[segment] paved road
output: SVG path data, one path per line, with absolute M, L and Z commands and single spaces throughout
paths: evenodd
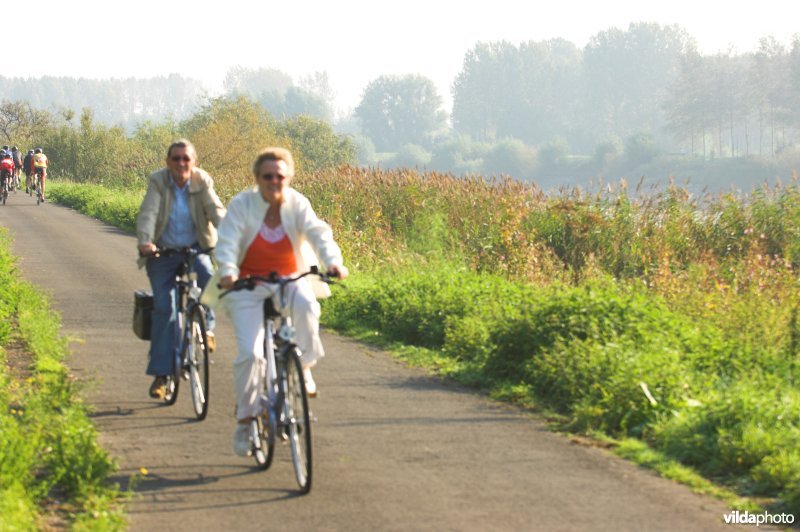
M 321 396 L 312 402 L 318 421 L 314 427 L 316 468 L 313 490 L 308 496 L 297 496 L 287 449 L 278 447 L 275 463 L 267 473 L 256 471 L 251 460 L 235 457 L 230 448 L 234 424 L 231 369 L 233 341 L 229 321 L 221 317 L 218 332 L 219 349 L 212 370 L 210 412 L 205 422 L 194 422 L 189 396 L 183 393 L 174 407 L 164 407 L 146 396 L 150 379 L 144 375 L 146 345 L 131 334 L 132 291 L 148 286 L 145 274 L 135 268 L 135 238 L 55 204 L 40 205 L 18 192 L 0 210 L 0 224 L 10 229 L 24 276 L 52 293 L 55 308 L 62 313 L 65 333 L 77 336 L 71 365 L 76 375 L 91 383 L 88 393 L 102 442 L 119 461 L 118 480 L 124 487 L 141 466 L 148 470 L 129 509 L 131 530 L 261 530 L 273 527 L 308 530 L 722 530 L 723 505 L 630 464 L 600 449 L 577 445 L 549 431 L 536 418 L 392 361 L 386 354 L 328 333 L 323 338 L 328 354 L 315 373 Z

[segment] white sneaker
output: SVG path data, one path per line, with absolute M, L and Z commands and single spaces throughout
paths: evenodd
M 317 388 L 311 372 L 311 368 L 306 366 L 303 370 L 303 375 L 305 383 L 307 395 L 310 397 L 317 397 Z
M 250 437 L 250 424 L 245 424 L 237 423 L 233 439 L 233 449 L 236 454 L 243 457 L 250 456 L 252 451 Z

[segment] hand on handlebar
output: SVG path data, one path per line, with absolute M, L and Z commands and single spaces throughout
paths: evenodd
M 138 246 L 140 255 L 143 256 L 150 256 L 156 253 L 158 249 L 156 245 L 151 242 L 144 244 Z
M 330 277 L 333 277 L 342 280 L 346 279 L 349 275 L 349 271 L 346 267 L 342 265 L 342 266 L 333 265 L 328 268 L 327 273 Z
M 219 284 L 219 288 L 227 290 L 233 288 L 234 284 L 239 277 L 235 275 L 228 275 L 221 278 Z

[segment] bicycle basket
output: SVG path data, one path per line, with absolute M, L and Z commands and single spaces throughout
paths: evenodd
M 141 290 L 134 291 L 134 303 L 133 330 L 136 336 L 143 340 L 151 340 L 151 329 L 153 306 L 154 306 L 153 295 L 149 292 Z

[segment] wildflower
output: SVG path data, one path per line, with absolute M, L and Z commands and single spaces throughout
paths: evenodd
M 148 471 L 146 467 L 140 467 L 139 469 L 139 473 L 144 476 L 146 476 L 148 475 Z

